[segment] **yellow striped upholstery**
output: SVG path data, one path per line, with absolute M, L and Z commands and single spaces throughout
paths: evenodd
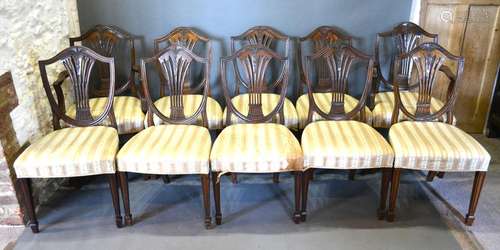
M 393 163 L 394 156 L 392 148 L 389 144 L 378 132 L 368 125 L 364 123 L 356 121 L 318 121 L 310 124 L 304 129 L 301 142 L 304 155 L 304 168 L 350 169 L 382 168 L 383 167 L 391 168 Z
M 144 129 L 143 123 L 145 116 L 141 109 L 141 102 L 139 98 L 128 96 L 115 96 L 113 105 L 117 125 L 118 133 L 121 134 L 125 134 L 134 133 Z M 98 98 L 90 98 L 89 103 L 90 107 L 92 116 L 95 117 L 99 116 L 103 111 L 106 105 L 107 97 L 102 97 Z M 75 105 L 70 105 L 67 110 L 67 115 L 73 118 L 75 117 L 76 113 Z M 103 124 L 107 126 L 111 124 L 108 118 Z
M 299 120 L 299 128 L 303 129 L 306 126 L 309 109 L 309 102 L 308 95 L 304 94 L 297 99 L 296 105 L 296 109 L 298 114 Z M 327 113 L 330 111 L 331 105 L 332 93 L 313 93 L 314 99 L 317 105 L 323 112 Z M 355 108 L 358 103 L 357 99 L 351 96 L 346 94 L 344 97 L 344 105 L 346 113 L 350 111 Z M 365 119 L 366 123 L 371 125 L 372 120 L 372 116 L 371 112 L 369 108 L 365 107 Z M 323 120 L 325 119 L 315 112 L 312 117 L 312 121 Z M 359 113 L 355 118 L 358 120 L 361 118 Z
M 208 96 L 206 106 L 208 125 L 208 129 L 222 129 L 222 109 L 218 102 L 214 99 Z M 202 100 L 203 95 L 183 95 L 184 115 L 188 117 L 195 113 L 199 106 Z M 170 97 L 163 97 L 154 102 L 158 110 L 168 117 L 170 116 L 171 109 L 170 108 Z M 157 116 L 155 114 L 153 117 L 154 126 L 155 125 L 165 124 L 166 123 Z M 201 113 L 197 120 L 197 125 L 202 125 L 202 118 Z M 147 122 L 146 120 L 145 126 L 147 126 Z
M 149 174 L 208 174 L 209 170 L 209 156 L 211 148 L 211 140 L 210 135 L 207 129 L 203 127 L 194 125 L 160 125 L 147 128 L 140 132 L 129 140 L 122 148 L 117 155 L 117 167 L 119 171 Z
M 284 117 L 284 125 L 289 128 L 296 130 L 298 126 L 298 120 L 297 113 L 293 104 L 288 98 L 285 98 L 283 109 Z M 262 93 L 262 106 L 263 114 L 266 115 L 270 113 L 277 105 L 279 101 L 280 95 L 276 94 L 268 93 Z M 249 114 L 248 113 L 249 107 L 249 94 L 243 94 L 236 96 L 231 99 L 234 106 L 238 111 L 245 115 Z M 232 124 L 243 123 L 243 121 L 233 114 L 231 118 Z M 227 112 L 227 108 L 225 108 L 223 116 L 224 118 L 224 124 Z M 277 123 L 279 117 L 272 121 Z
M 28 147 L 16 160 L 14 164 L 14 168 L 18 178 L 46 178 L 69 177 L 94 175 L 115 173 L 115 156 L 118 149 L 118 136 L 117 132 L 114 128 L 101 126 L 94 126 L 92 127 L 82 127 L 64 128 L 50 133 Z
M 382 92 L 375 95 L 374 103 L 374 107 L 372 111 L 373 121 L 372 125 L 375 127 L 384 128 L 389 128 L 391 125 L 392 116 L 394 109 L 394 92 Z M 416 110 L 416 106 L 418 95 L 418 93 L 414 92 L 400 92 L 401 98 L 403 103 L 405 107 L 410 113 L 414 114 Z M 436 98 L 431 98 L 431 112 L 433 113 L 437 111 L 444 106 L 443 102 Z M 409 120 L 400 110 L 399 115 L 399 121 Z M 443 117 L 440 121 L 446 121 L 446 117 L 444 114 Z
M 259 124 L 238 124 L 229 126 L 224 129 L 215 141 L 213 147 L 210 158 L 212 171 L 231 172 L 260 173 L 291 171 L 302 171 L 303 162 L 302 151 L 299 143 L 289 129 L 282 125 L 270 123 L 263 123 Z
M 399 168 L 446 171 L 487 171 L 491 155 L 476 141 L 471 136 L 452 125 L 439 122 L 415 122 L 405 121 L 394 125 L 390 128 L 389 135 L 389 139 L 395 153 L 395 162 L 394 167 Z

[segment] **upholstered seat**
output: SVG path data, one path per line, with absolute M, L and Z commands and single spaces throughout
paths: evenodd
M 98 126 L 94 127 L 81 127 L 65 128 L 54 131 L 45 136 L 28 147 L 17 159 L 14 164 L 17 178 L 46 178 L 69 177 L 83 176 L 115 173 L 115 157 L 118 150 L 118 135 L 116 129 L 109 127 Z
M 289 128 L 294 130 L 298 128 L 298 119 L 297 112 L 292 102 L 287 98 L 285 98 L 283 107 L 284 121 L 284 125 Z M 280 98 L 280 94 L 266 93 L 262 93 L 262 111 L 264 115 L 268 114 L 276 107 L 278 103 Z M 245 115 L 248 115 L 249 105 L 249 94 L 241 94 L 236 96 L 231 99 L 234 106 L 238 111 Z M 233 124 L 240 123 L 244 122 L 235 115 L 231 115 L 231 121 Z M 223 116 L 225 121 L 226 114 L 227 112 L 227 108 L 225 108 Z M 278 122 L 278 117 L 275 118 L 274 122 Z
M 222 129 L 222 119 L 223 121 L 222 109 L 218 102 L 214 99 L 207 96 L 206 109 L 208 124 L 209 129 Z M 203 97 L 203 95 L 198 95 L 191 94 L 187 95 L 183 95 L 184 115 L 187 117 L 192 116 L 196 111 L 200 105 Z M 158 110 L 166 116 L 170 116 L 171 108 L 170 109 L 171 98 L 167 96 L 159 99 L 154 103 Z M 153 120 L 154 125 L 165 124 L 158 116 L 154 115 Z M 202 125 L 202 118 L 201 113 L 197 120 L 197 125 Z M 147 126 L 147 124 L 144 125 Z
M 145 116 L 141 109 L 141 102 L 139 98 L 128 96 L 115 96 L 113 106 L 117 127 L 119 134 L 126 134 L 135 133 L 143 129 L 144 129 L 144 122 Z M 99 98 L 93 98 L 89 100 L 90 107 L 92 116 L 96 117 L 101 114 L 106 105 L 107 97 L 101 97 Z M 67 110 L 67 115 L 74 118 L 76 113 L 75 105 L 70 105 Z M 102 125 L 109 125 L 110 123 L 108 118 Z
M 406 121 L 394 125 L 390 128 L 389 135 L 389 139 L 395 153 L 395 158 L 394 167 L 398 168 L 441 171 L 486 171 L 491 157 L 485 149 L 471 136 L 452 125 L 438 122 L 414 122 Z
M 373 122 L 372 123 L 373 127 L 385 128 L 389 128 L 391 126 L 392 116 L 394 109 L 395 101 L 393 92 L 382 92 L 376 94 L 374 100 L 374 107 L 372 111 Z M 401 98 L 403 105 L 407 108 L 410 113 L 415 113 L 416 105 L 418 96 L 418 92 L 400 92 Z M 431 98 L 431 113 L 434 113 L 443 107 L 443 102 L 435 98 Z M 399 117 L 399 121 L 407 120 L 406 116 L 400 112 Z M 446 115 L 445 115 L 439 120 L 446 122 Z
M 304 94 L 297 99 L 296 106 L 299 122 L 299 128 L 302 129 L 307 125 L 307 121 L 309 108 L 309 99 L 307 94 Z M 314 100 L 320 109 L 324 112 L 328 113 L 331 107 L 331 102 L 332 96 L 331 91 L 327 93 L 313 93 Z M 349 95 L 345 94 L 344 96 L 345 100 L 344 99 L 345 112 L 348 112 L 355 108 L 358 103 L 357 99 Z M 371 126 L 372 120 L 372 115 L 370 110 L 366 106 L 365 111 L 365 122 Z M 324 120 L 318 113 L 314 113 L 312 117 L 312 121 Z M 360 116 L 359 114 L 355 116 L 355 119 L 359 120 Z
M 352 121 L 319 121 L 311 123 L 304 129 L 301 142 L 304 155 L 304 168 L 349 169 L 390 168 L 392 167 L 394 156 L 392 148 L 389 144 L 378 132 L 364 122 Z
M 299 143 L 289 129 L 282 125 L 270 123 L 261 123 L 259 124 L 237 124 L 226 127 L 220 134 L 214 143 L 212 151 L 210 156 L 212 171 L 219 172 L 258 173 L 270 173 L 290 171 L 302 171 L 303 161 L 302 151 Z
M 203 127 L 194 125 L 160 125 L 147 128 L 140 132 L 129 140 L 122 148 L 117 155 L 117 167 L 120 172 L 133 172 L 147 174 L 157 174 L 161 175 L 170 174 L 209 174 L 209 157 L 211 146 L 211 140 L 210 135 L 207 129 Z

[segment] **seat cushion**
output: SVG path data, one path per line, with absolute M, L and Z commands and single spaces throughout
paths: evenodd
M 373 127 L 384 128 L 390 128 L 392 120 L 392 116 L 394 109 L 394 92 L 382 92 L 376 94 L 374 100 L 374 107 L 372 111 L 373 123 L 372 122 Z M 405 107 L 410 113 L 414 114 L 416 110 L 416 106 L 418 95 L 418 93 L 414 92 L 400 92 L 401 99 Z M 443 102 L 436 98 L 431 98 L 431 112 L 433 113 L 437 111 L 443 107 Z M 404 121 L 408 119 L 400 110 L 399 115 L 399 121 Z M 443 115 L 442 119 L 438 120 L 446 122 L 446 115 Z
M 208 125 L 208 129 L 222 129 L 222 109 L 218 102 L 214 99 L 208 96 L 206 106 Z M 184 113 L 186 117 L 192 116 L 196 111 L 200 105 L 204 95 L 183 95 Z M 158 110 L 168 117 L 170 116 L 171 108 L 170 100 L 171 98 L 167 96 L 159 99 L 154 103 Z M 165 124 L 166 123 L 154 114 L 153 119 L 154 126 L 155 125 Z M 202 118 L 201 113 L 199 117 L 198 117 L 196 125 L 202 125 Z M 147 121 L 145 125 L 147 127 Z
M 209 156 L 211 148 L 211 140 L 210 135 L 207 129 L 203 127 L 194 125 L 161 125 L 148 128 L 140 132 L 129 140 L 122 148 L 117 155 L 117 167 L 119 171 L 140 173 L 147 174 L 208 174 L 209 170 Z
M 52 132 L 38 140 L 27 148 L 16 160 L 14 164 L 14 168 L 18 178 L 46 178 L 69 177 L 83 176 L 103 174 L 115 174 L 115 158 L 118 147 L 118 133 L 114 128 L 101 126 L 95 126 L 93 127 L 79 127 L 65 128 Z
M 427 170 L 450 171 L 487 171 L 491 155 L 471 136 L 456 127 L 452 125 L 439 122 L 414 122 L 406 121 L 394 125 L 390 128 L 389 135 L 389 140 L 395 152 L 395 162 L 394 167 L 399 168 Z
M 368 125 L 364 123 L 356 121 L 318 121 L 308 124 L 303 132 L 301 142 L 304 155 L 304 168 L 348 169 L 388 168 L 392 167 L 394 156 L 392 148 L 389 144 L 378 132 Z
M 230 172 L 259 173 L 263 173 L 289 171 L 302 171 L 303 162 L 302 151 L 299 143 L 289 129 L 282 125 L 269 123 L 264 123 L 260 124 L 237 124 L 226 127 L 215 140 L 211 154 L 211 166 L 213 171 Z
M 309 109 L 309 99 L 307 94 L 304 94 L 297 99 L 296 106 L 297 111 L 299 120 L 299 128 L 302 129 L 307 125 L 307 121 Z M 331 107 L 332 93 L 313 93 L 314 99 L 317 105 L 323 112 L 328 113 Z M 344 107 L 346 113 L 350 111 L 355 108 L 358 103 L 357 99 L 349 95 L 345 94 L 344 97 Z M 365 106 L 365 119 L 366 123 L 371 125 L 372 119 L 371 111 Z M 312 121 L 323 120 L 325 119 L 318 114 L 313 112 Z M 354 118 L 358 120 L 360 119 L 360 113 Z
M 139 98 L 128 96 L 115 96 L 113 105 L 117 125 L 118 133 L 121 134 L 126 134 L 135 133 L 143 129 L 144 129 L 144 120 L 145 116 L 141 108 L 141 102 Z M 101 97 L 99 98 L 91 98 L 89 102 L 91 113 L 94 118 L 100 115 L 103 111 L 106 105 L 107 97 Z M 67 115 L 74 118 L 76 114 L 75 104 L 69 106 L 67 110 Z M 108 126 L 111 124 L 108 118 L 102 124 Z
M 285 98 L 284 103 L 283 109 L 284 117 L 284 125 L 289 128 L 296 130 L 298 127 L 298 120 L 297 113 L 293 104 L 288 98 Z M 262 106 L 263 114 L 266 115 L 270 113 L 274 109 L 278 103 L 281 95 L 270 93 L 262 93 Z M 234 106 L 238 111 L 247 116 L 249 109 L 249 94 L 242 94 L 236 96 L 231 99 Z M 232 124 L 243 123 L 245 122 L 243 121 L 233 114 L 231 118 Z M 225 123 L 225 119 L 227 112 L 227 108 L 225 108 L 223 116 Z M 278 123 L 278 117 L 272 121 Z

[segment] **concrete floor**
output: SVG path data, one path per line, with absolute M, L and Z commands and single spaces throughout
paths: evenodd
M 131 182 L 132 210 L 137 222 L 133 227 L 118 229 L 114 228 L 111 202 L 107 185 L 100 179 L 78 191 L 60 195 L 61 198 L 42 208 L 39 213 L 41 234 L 35 235 L 25 229 L 14 249 L 155 249 L 163 248 L 184 249 L 321 249 L 330 246 L 343 249 L 446 249 L 475 248 L 496 249 L 500 238 L 500 201 L 497 194 L 500 187 L 500 140 L 481 137 L 477 139 L 488 149 L 493 159 L 477 213 L 477 218 L 474 227 L 467 227 L 460 223 L 455 215 L 449 208 L 450 203 L 462 212 L 466 209 L 472 181 L 472 174 L 447 174 L 445 178 L 427 184 L 420 173 L 406 173 L 401 183 L 397 222 L 391 224 L 376 220 L 375 213 L 378 200 L 379 174 L 358 176 L 356 181 L 347 181 L 344 173 L 320 173 L 311 185 L 308 222 L 295 226 L 289 218 L 292 210 L 292 179 L 286 176 L 279 185 L 271 184 L 271 176 L 240 176 L 241 183 L 233 186 L 225 177 L 222 185 L 223 225 L 205 231 L 202 224 L 202 211 L 198 177 L 185 177 L 176 179 L 173 183 L 166 185 L 159 181 L 144 182 L 140 177 Z M 0 227 L 0 243 L 5 234 Z M 15 247 L 11 242 L 8 249 Z

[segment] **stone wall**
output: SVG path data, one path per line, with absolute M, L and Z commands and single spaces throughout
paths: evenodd
M 76 0 L 45 0 L 41 1 L 23 0 L 1 0 L 0 5 L 0 74 L 11 71 L 14 84 L 19 101 L 19 105 L 10 114 L 12 136 L 18 141 L 10 142 L 9 147 L 19 147 L 33 141 L 46 134 L 52 130 L 50 108 L 42 84 L 38 67 L 38 60 L 50 58 L 69 45 L 68 38 L 72 36 L 76 36 L 80 34 Z M 18 215 L 19 209 L 9 173 L 5 173 L 7 168 L 4 151 L 0 146 L 0 224 L 17 224 L 21 222 Z M 36 202 L 40 203 L 49 198 L 51 193 L 59 186 L 60 180 L 37 180 L 33 185 Z M 48 69 L 49 78 L 54 79 L 59 69 Z

